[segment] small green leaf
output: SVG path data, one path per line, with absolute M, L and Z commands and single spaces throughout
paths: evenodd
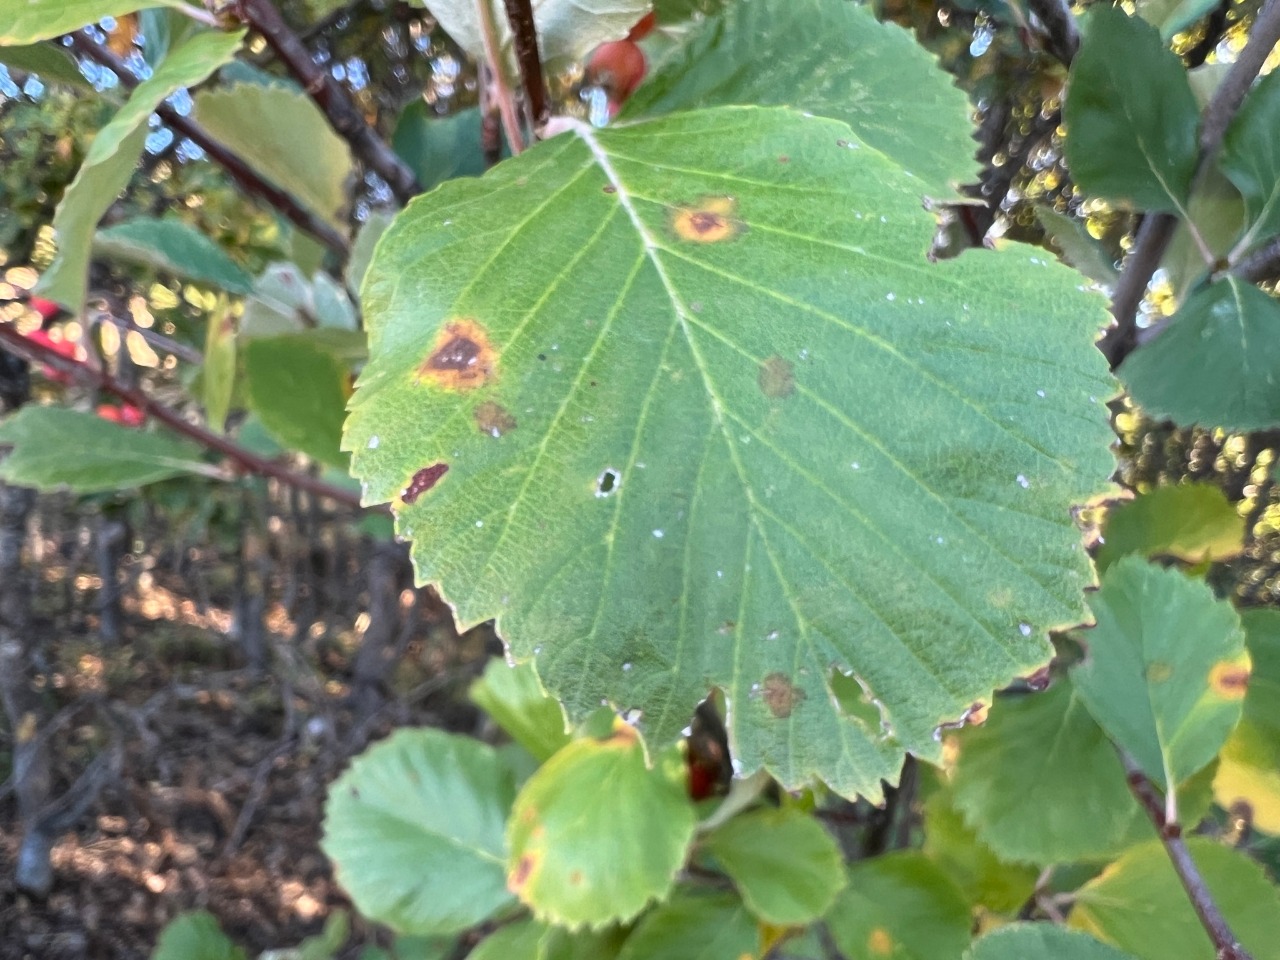
M 58 82 L 89 92 L 94 88 L 81 72 L 67 50 L 59 45 L 47 43 L 37 43 L 23 46 L 0 46 L 0 64 L 39 75 L 46 82 Z M 0 23 L 4 15 L 0 11 Z M 0 10 L 4 4 L 0 1 Z
M 1244 520 L 1219 486 L 1209 483 L 1186 483 L 1160 486 L 1129 501 L 1122 501 L 1109 510 L 1102 527 L 1102 546 L 1095 559 L 1100 574 L 1123 556 L 1136 554 L 1146 557 L 1171 556 L 1193 565 L 1208 561 L 1221 561 L 1239 555 L 1244 545 Z
M 1252 826 L 1273 834 L 1280 834 L 1280 612 L 1272 609 L 1256 609 L 1243 612 L 1241 618 L 1253 664 L 1241 720 L 1222 750 L 1214 790 L 1218 804 L 1227 809 L 1242 801 L 1249 806 Z
M 1071 927 L 1085 931 L 1144 960 L 1213 960 L 1217 954 L 1195 913 L 1160 841 L 1154 840 L 1131 849 L 1104 872 L 1077 891 L 1068 922 Z M 1259 865 L 1241 853 L 1204 838 L 1188 838 L 1189 850 L 1210 893 L 1237 938 L 1256 960 L 1280 960 L 1280 898 Z
M 1186 217 L 1179 218 L 1160 266 L 1167 278 L 1177 303 L 1183 303 L 1217 265 L 1207 262 L 1203 245 L 1215 261 L 1225 261 L 1246 225 L 1245 205 L 1240 193 L 1224 175 L 1215 169 L 1210 169 L 1197 183 L 1188 203 Z
M 996 929 L 977 940 L 964 955 L 963 960 L 1133 960 L 1132 956 L 1079 931 L 1065 929 L 1053 923 L 1040 922 L 1036 923 L 1016 923 Z
M 31 43 L 56 37 L 109 17 L 119 17 L 144 7 L 162 5 L 177 6 L 181 0 L 0 0 L 0 46 Z
M 697 820 L 679 777 L 667 776 L 661 763 L 649 769 L 639 737 L 633 728 L 618 720 L 606 738 L 587 737 L 570 743 L 547 762 L 521 789 L 508 826 L 509 886 L 541 918 L 562 925 L 599 927 L 616 920 L 628 923 L 652 900 L 666 897 L 684 860 Z
M 1155 419 L 1171 419 L 1180 426 L 1200 425 L 1242 432 L 1270 428 L 1280 423 L 1280 304 L 1257 287 L 1230 276 L 1196 292 L 1175 314 L 1167 330 L 1129 355 L 1117 372 L 1136 402 Z
M 1219 160 L 1219 167 L 1242 193 L 1250 223 L 1248 234 L 1241 244 L 1241 253 L 1257 243 L 1268 239 L 1280 232 L 1280 157 L 1275 148 L 1275 132 L 1280 126 L 1280 74 L 1273 72 L 1262 78 L 1250 92 L 1227 130 Z
M 977 834 L 1000 858 L 1039 865 L 1116 856 L 1130 845 L 1153 836 L 1149 818 L 1133 798 L 1115 748 L 1088 710 L 1068 677 L 1062 677 L 1043 693 L 997 698 L 985 725 L 963 731 L 955 737 L 960 750 L 952 781 L 954 803 Z M 1197 822 L 1211 801 L 1207 780 L 1191 779 L 1196 788 L 1180 793 L 1180 813 L 1188 825 Z
M 246 300 L 240 327 L 242 337 L 254 337 L 306 332 L 318 340 L 323 332 L 315 327 L 356 332 L 355 308 L 343 289 L 324 273 L 317 273 L 309 280 L 298 266 L 291 262 L 277 262 L 269 265 L 254 282 L 252 295 Z M 346 351 L 334 349 L 336 353 L 346 356 Z
M 1086 634 L 1087 659 L 1071 668 L 1071 677 L 1085 705 L 1116 744 L 1134 758 L 1144 772 L 1162 788 L 1183 782 L 1213 759 L 1240 718 L 1249 671 L 1249 660 L 1238 615 L 1228 602 L 1215 599 L 1208 586 L 1177 571 L 1150 565 L 1142 557 L 1126 557 L 1113 564 L 1102 579 L 1102 588 L 1088 598 L 1098 624 Z
M 97 133 L 74 181 L 68 186 L 56 210 L 53 223 L 58 250 L 54 261 L 41 277 L 35 292 L 78 312 L 86 295 L 87 277 L 93 235 L 99 221 L 130 180 L 142 152 L 147 133 L 146 121 L 163 100 L 178 90 L 200 82 L 233 57 L 239 49 L 245 33 L 208 31 L 196 34 L 170 54 L 152 76 L 137 86 L 115 116 Z
M 0 463 L 0 480 L 48 491 L 66 488 L 81 494 L 134 488 L 184 474 L 219 476 L 218 471 L 202 459 L 200 447 L 168 435 L 126 427 L 102 419 L 93 414 L 57 407 L 27 405 L 0 423 L 0 447 L 12 445 L 12 451 Z
M 854 960 L 875 960 L 884 956 L 898 960 L 938 960 L 945 957 L 958 957 L 969 943 L 971 922 L 969 906 L 954 882 L 920 852 L 898 851 L 856 863 L 849 870 L 849 883 L 826 918 L 833 940 L 842 954 Z
M 340 211 L 347 201 L 346 182 L 352 170 L 352 157 L 347 143 L 334 132 L 323 114 L 305 94 L 276 86 L 241 83 L 227 87 L 201 91 L 194 99 L 193 118 L 218 141 L 251 164 L 260 174 L 339 228 L 346 229 Z
M 321 462 L 342 468 L 347 466 L 347 458 L 339 449 L 350 375 L 345 365 L 332 353 L 304 334 L 249 339 L 244 345 L 243 352 L 248 404 L 271 433 L 285 446 L 300 451 Z
M 1099 285 L 1110 289 L 1118 277 L 1118 270 L 1114 261 L 1099 241 L 1092 237 L 1079 219 L 1062 214 L 1045 204 L 1039 204 L 1034 208 L 1036 216 L 1048 237 L 1065 262 Z
M 454 179 L 410 204 L 379 242 L 362 290 L 371 349 L 343 436 L 369 503 L 393 501 L 400 535 L 411 539 L 418 578 L 440 583 L 463 625 L 495 617 L 515 659 L 537 657 L 538 674 L 576 722 L 603 702 L 643 711 L 639 727 L 657 747 L 674 742 L 711 685 L 723 688 L 733 705 L 730 731 L 744 776 L 766 766 L 791 789 L 819 777 L 839 792 L 877 797 L 907 751 L 936 757 L 935 729 L 1048 658 L 1043 628 L 1077 620 L 1090 570 L 1067 506 L 1098 491 L 1114 468 L 1103 402 L 1115 390 L 1092 343 L 1103 320 L 1102 299 L 1040 250 L 1015 246 L 931 264 L 923 256 L 936 223 L 920 204 L 919 184 L 876 149 L 856 149 L 847 125 L 782 109 L 721 107 L 597 130 L 579 122 L 477 179 Z M 832 699 L 832 666 L 867 690 L 867 711 L 846 713 Z M 885 409 L 905 411 L 887 426 Z
M 481 144 L 481 115 L 478 107 L 469 108 L 443 117 L 435 114 L 432 108 L 420 98 L 410 103 L 400 115 L 392 139 L 393 149 L 414 172 L 423 191 L 429 190 L 449 179 L 460 176 L 480 176 L 485 170 L 485 159 Z
M 151 960 L 245 960 L 245 953 L 231 941 L 221 929 L 215 917 L 206 911 L 195 911 L 181 914 L 168 923 L 161 933 L 156 947 L 151 956 Z
M 617 960 L 735 960 L 760 956 L 761 951 L 760 932 L 754 919 L 738 898 L 728 893 L 681 893 L 661 905 L 642 919 L 624 945 Z
M 706 849 L 716 857 L 737 888 L 748 908 L 764 922 L 782 926 L 799 925 L 813 920 L 825 913 L 845 883 L 842 855 L 834 840 L 813 817 L 793 808 L 756 810 L 733 818 L 713 832 L 705 841 Z
M 966 824 L 962 815 L 955 807 L 953 791 L 949 785 L 936 784 L 926 796 L 923 853 L 955 881 L 971 903 L 997 913 L 1012 914 L 1025 903 L 1034 890 L 1039 871 L 1032 866 L 1006 863 Z
M 493 659 L 487 666 L 483 676 L 471 686 L 470 698 L 493 717 L 495 722 L 539 761 L 545 761 L 569 742 L 564 714 L 559 702 L 545 693 L 531 663 L 509 666 L 503 659 Z
M 1199 113 L 1181 60 L 1165 47 L 1156 28 L 1109 5 L 1092 6 L 1082 20 L 1082 43 L 1071 69 L 1064 114 L 1067 127 L 1066 156 L 1075 183 L 1089 193 L 1142 210 L 1183 212 L 1198 157 Z
M 149 267 L 179 278 L 212 284 L 230 293 L 245 294 L 252 290 L 253 279 L 222 248 L 190 225 L 179 220 L 139 217 L 96 232 L 93 240 L 94 252 L 102 256 Z
M 219 432 L 223 431 L 231 403 L 236 373 L 236 339 L 235 322 L 228 304 L 224 298 L 220 298 L 218 308 L 208 317 L 204 358 L 201 380 L 202 396 L 206 418 L 211 428 Z
M 505 885 L 503 830 L 513 791 L 510 775 L 491 748 L 475 740 L 428 729 L 403 729 L 366 751 L 329 789 L 322 849 L 334 861 L 337 878 L 362 914 L 406 934 L 442 934 L 460 931 L 481 922 L 511 901 Z
M 1218 0 L 1137 0 L 1136 6 L 1137 14 L 1157 28 L 1163 41 L 1167 43 L 1173 39 L 1175 35 L 1185 30 L 1210 13 L 1218 4 Z
M 940 199 L 956 198 L 959 185 L 976 180 L 979 171 L 968 99 L 930 53 L 907 31 L 892 23 L 879 23 L 867 6 L 842 0 L 755 0 L 727 6 L 720 15 L 706 20 L 660 64 L 624 107 L 620 120 L 730 104 L 787 105 L 848 123 L 861 140 L 891 157 L 919 180 L 916 192 Z

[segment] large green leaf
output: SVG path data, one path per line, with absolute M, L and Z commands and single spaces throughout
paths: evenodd
M 1144 960 L 1212 960 L 1217 955 L 1158 839 L 1132 849 L 1096 878 L 1077 891 L 1069 925 L 1084 930 Z M 1210 893 L 1236 935 L 1255 960 L 1277 960 L 1280 956 L 1280 897 L 1259 866 L 1243 854 L 1203 838 L 1191 838 L 1186 842 Z
M 256 171 L 321 216 L 345 230 L 340 212 L 347 200 L 346 183 L 353 169 L 350 147 L 331 127 L 324 115 L 306 94 L 281 87 L 239 82 L 229 87 L 201 91 L 195 98 L 194 117 L 214 138 L 248 162 Z
M 706 840 L 706 846 L 734 882 L 748 908 L 764 922 L 780 926 L 799 925 L 813 920 L 825 913 L 845 883 L 842 854 L 833 838 L 812 816 L 794 808 L 756 810 L 733 818 L 713 832 Z
M 0 423 L 0 448 L 12 446 L 12 451 L 0 463 L 0 480 L 44 490 L 66 488 L 78 493 L 129 489 L 183 474 L 218 475 L 216 470 L 201 458 L 201 450 L 193 444 L 166 435 L 125 427 L 90 414 L 64 408 L 27 405 Z
M 103 256 L 150 267 L 183 279 L 210 283 L 231 293 L 246 294 L 252 289 L 252 277 L 219 246 L 192 226 L 179 220 L 139 217 L 96 232 L 93 241 L 94 251 Z
M 761 938 L 757 924 L 739 899 L 731 894 L 720 892 L 709 892 L 677 895 L 643 918 L 624 945 L 617 960 L 738 960 L 760 956 Z
M 1134 800 L 1113 744 L 1090 714 L 1069 679 L 1061 677 L 1045 693 L 997 699 L 987 724 L 958 734 L 959 756 L 952 783 L 955 803 L 982 840 L 1005 859 L 1042 865 L 1115 856 L 1130 845 L 1153 836 L 1149 818 Z M 1185 822 L 1196 823 L 1211 801 L 1207 783 L 1192 781 L 1196 788 L 1180 794 Z
M 1095 560 L 1101 573 L 1119 558 L 1131 554 L 1146 556 L 1171 556 L 1190 563 L 1225 560 L 1238 555 L 1244 547 L 1244 521 L 1219 486 L 1209 483 L 1189 483 L 1158 487 L 1127 502 L 1121 502 L 1109 511 L 1102 528 L 1102 545 Z
M 1248 805 L 1254 825 L 1272 834 L 1280 834 L 1280 612 L 1272 608 L 1244 611 L 1241 617 L 1253 666 L 1240 722 L 1221 752 L 1218 772 L 1214 782 L 1215 795 L 1219 804 L 1228 809 L 1242 801 Z
M 1220 168 L 1243 195 L 1250 225 L 1243 247 L 1271 238 L 1280 230 L 1280 156 L 1275 147 L 1275 133 L 1280 124 L 1280 75 L 1274 72 L 1264 77 L 1249 94 L 1227 130 L 1219 160 Z
M 533 0 L 532 4 L 540 54 L 545 62 L 551 62 L 580 59 L 600 42 L 622 38 L 650 8 L 650 0 Z M 484 37 L 486 18 L 491 26 L 498 47 L 513 73 L 512 38 L 504 4 L 499 0 L 414 0 L 418 5 L 426 7 L 449 35 L 473 60 L 486 60 Z M 487 10 L 481 11 L 481 3 L 487 4 Z
M 144 7 L 163 5 L 177 6 L 181 0 L 0 0 L 0 45 L 26 44 L 55 37 L 108 17 L 118 17 Z
M 1085 705 L 1118 746 L 1133 756 L 1143 771 L 1161 787 L 1181 783 L 1213 759 L 1240 718 L 1249 672 L 1249 660 L 1238 615 L 1228 602 L 1215 599 L 1208 586 L 1175 570 L 1157 567 L 1134 555 L 1114 563 L 1103 578 L 1102 588 L 1088 599 L 1098 624 L 1087 634 L 1088 656 L 1072 668 L 1071 677 Z
M 544 692 L 532 664 L 511 665 L 498 658 L 488 664 L 482 677 L 473 684 L 470 691 L 471 699 L 490 714 L 509 735 L 539 761 L 545 761 L 569 742 L 564 715 L 559 703 Z
M 1132 960 L 1132 956 L 1079 931 L 1065 929 L 1053 923 L 1013 923 L 987 934 L 975 942 L 964 955 L 964 960 Z
M 307 334 L 251 338 L 242 346 L 249 405 L 267 429 L 279 442 L 324 463 L 345 469 L 347 457 L 339 450 L 339 445 L 350 376 L 346 367 L 335 355 Z
M 1259 289 L 1231 275 L 1198 291 L 1179 308 L 1167 330 L 1129 355 L 1117 372 L 1136 402 L 1151 416 L 1170 419 L 1181 426 L 1206 425 L 1241 431 L 1264 429 L 1280 424 L 1280 303 Z
M 491 748 L 477 741 L 429 729 L 405 729 L 363 753 L 329 789 L 322 849 L 334 861 L 336 876 L 361 913 L 402 933 L 429 934 L 457 932 L 483 921 L 511 900 L 505 885 L 504 824 L 514 793 L 509 773 Z
M 1106 4 L 1091 7 L 1083 19 L 1081 48 L 1072 65 L 1064 115 L 1067 126 L 1066 157 L 1075 182 L 1089 193 L 1144 210 L 1183 212 L 1198 157 L 1197 135 L 1200 116 L 1181 60 L 1166 48 L 1155 27 Z
M 902 851 L 858 862 L 849 869 L 849 883 L 826 918 L 834 942 L 842 955 L 850 960 L 879 960 L 888 956 L 898 960 L 931 960 L 959 956 L 969 941 L 971 921 L 969 905 L 951 879 L 921 853 Z
M 636 731 L 618 719 L 605 738 L 585 737 L 564 747 L 532 776 L 521 789 L 508 826 L 509 886 L 541 918 L 568 927 L 601 927 L 616 920 L 628 923 L 652 900 L 666 897 L 683 862 L 696 825 L 695 812 L 683 789 L 683 778 L 669 776 L 662 763 L 649 769 Z
M 206 911 L 194 911 L 181 914 L 168 923 L 161 932 L 157 945 L 151 956 L 151 960 L 244 960 L 246 954 L 233 943 L 221 929 L 215 917 Z
M 746 774 L 765 765 L 791 787 L 818 775 L 842 793 L 876 795 L 899 768 L 903 749 L 936 756 L 935 729 L 1048 658 L 1042 628 L 1076 619 L 1090 571 L 1067 505 L 1097 490 L 1113 467 L 1102 404 L 1112 387 L 1091 341 L 1104 319 L 1099 296 L 1082 292 L 1077 275 L 1022 247 L 929 265 L 923 256 L 934 227 L 912 179 L 876 150 L 852 149 L 848 126 L 782 109 L 718 108 L 598 132 L 580 123 L 477 180 L 453 180 L 414 202 L 381 239 L 363 287 L 371 348 L 343 438 L 370 503 L 393 500 L 401 535 L 412 538 L 419 579 L 440 583 L 464 625 L 494 618 L 517 659 L 539 654 L 539 676 L 578 718 L 605 701 L 644 711 L 639 727 L 658 744 L 674 741 L 712 685 L 724 688 L 731 703 L 731 739 Z M 829 691 L 832 666 L 857 674 L 877 721 L 841 713 Z
M 57 257 L 41 277 L 35 292 L 79 312 L 86 294 L 87 276 L 93 235 L 99 221 L 131 178 L 146 141 L 148 118 L 164 99 L 180 89 L 196 84 L 234 57 L 244 37 L 244 30 L 228 33 L 209 31 L 197 34 L 171 53 L 152 76 L 137 86 L 112 120 L 97 133 L 74 181 L 67 188 L 55 213 L 53 224 L 58 247 Z
M 733 104 L 786 105 L 847 122 L 864 142 L 886 153 L 919 179 L 915 192 L 941 199 L 953 198 L 959 185 L 976 180 L 979 172 L 968 98 L 910 33 L 895 25 L 879 23 L 866 6 L 844 0 L 756 0 L 729 5 L 721 15 L 708 19 L 660 65 L 624 107 L 622 118 L 661 115 L 688 109 Z

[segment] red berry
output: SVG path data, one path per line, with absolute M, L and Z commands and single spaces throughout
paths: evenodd
M 654 12 L 650 11 L 638 21 L 631 29 L 626 39 L 632 41 L 638 41 L 649 35 L 656 26 L 656 16 Z
M 140 427 L 146 422 L 146 415 L 140 408 L 128 403 L 123 403 L 120 409 L 120 422 L 126 426 L 135 427 Z
M 627 99 L 644 78 L 647 70 L 647 63 L 643 52 L 632 40 L 627 39 L 603 44 L 596 48 L 587 64 L 586 75 L 589 82 L 604 87 L 611 101 L 621 102 Z
M 110 404 L 100 404 L 96 409 L 96 413 L 99 418 L 116 423 L 122 422 L 122 412 L 120 408 Z
M 36 296 L 32 296 L 27 298 L 27 304 L 34 310 L 39 313 L 46 322 L 51 320 L 61 313 L 62 309 L 58 304 L 43 298 Z
M 68 359 L 78 361 L 80 359 L 77 345 L 69 341 L 63 340 L 54 340 L 47 331 L 38 329 L 26 335 L 28 339 Z M 72 383 L 72 378 L 70 374 L 43 363 L 40 368 L 44 377 L 50 381 L 66 385 Z

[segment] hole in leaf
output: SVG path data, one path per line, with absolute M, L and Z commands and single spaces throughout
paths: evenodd
M 595 495 L 599 498 L 607 497 L 617 490 L 620 485 L 621 477 L 619 472 L 613 468 L 607 468 L 602 471 L 597 480 Z

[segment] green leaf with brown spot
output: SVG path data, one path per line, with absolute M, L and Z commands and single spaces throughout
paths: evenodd
M 1247 806 L 1252 826 L 1272 834 L 1280 834 L 1280 611 L 1273 609 L 1254 609 L 1242 612 L 1241 619 L 1253 665 L 1240 722 L 1220 753 L 1220 762 L 1214 785 L 1215 799 L 1224 808 L 1231 809 L 1242 803 Z
M 671 770 L 665 761 L 649 768 L 638 733 L 619 719 L 603 738 L 588 736 L 570 743 L 541 767 L 523 786 L 513 809 L 507 832 L 509 856 L 508 885 L 539 918 L 568 927 L 601 927 L 615 921 L 630 922 L 652 901 L 666 898 L 685 859 L 696 823 L 694 810 L 684 791 L 682 764 Z
M 370 503 L 391 501 L 421 580 L 438 583 L 464 626 L 493 618 L 516 660 L 536 657 L 539 676 L 576 722 L 603 702 L 640 712 L 638 727 L 656 750 L 675 741 L 712 686 L 729 697 L 731 743 L 745 775 L 765 766 L 789 788 L 820 778 L 842 793 L 877 797 L 908 751 L 938 757 L 935 729 L 1049 658 L 1045 628 L 1078 621 L 1091 572 L 1069 506 L 1103 489 L 1114 466 L 1104 402 L 1114 389 L 1092 341 L 1106 321 L 1103 300 L 1040 250 L 1014 246 L 930 264 L 925 255 L 936 224 L 920 203 L 918 182 L 840 123 L 783 109 L 722 107 L 598 130 L 578 123 L 476 179 L 450 181 L 410 205 L 381 238 L 362 288 L 370 347 L 343 438 Z M 835 673 L 861 689 L 865 707 L 845 712 L 832 694 Z
M 1087 658 L 1070 669 L 1072 680 L 1088 710 L 1117 745 L 1135 759 L 1144 773 L 1161 787 L 1181 783 L 1214 759 L 1240 718 L 1251 666 L 1238 616 L 1229 603 L 1215 598 L 1208 586 L 1177 571 L 1152 565 L 1135 555 L 1116 562 L 1107 571 L 1100 590 L 1088 599 L 1098 624 L 1085 635 Z

